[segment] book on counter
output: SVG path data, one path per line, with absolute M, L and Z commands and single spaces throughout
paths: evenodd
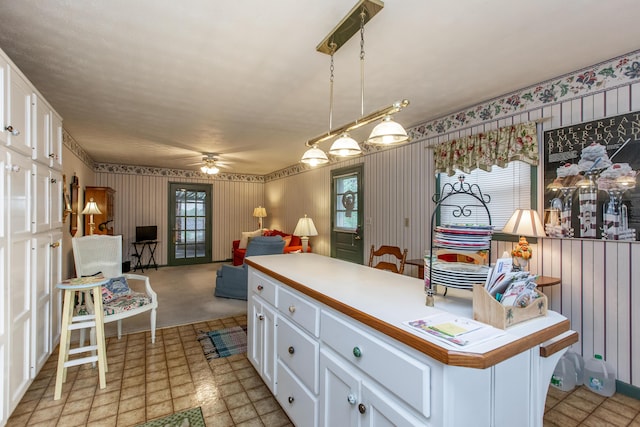
M 413 329 L 436 338 L 455 347 L 467 347 L 496 338 L 505 334 L 504 331 L 486 324 L 467 318 L 462 317 L 449 313 L 439 313 L 434 315 L 410 321 L 403 323 Z

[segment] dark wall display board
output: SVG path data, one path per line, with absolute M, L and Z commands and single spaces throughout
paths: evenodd
M 544 221 L 548 236 L 618 240 L 638 240 L 640 233 L 640 189 L 637 184 L 637 174 L 640 169 L 640 111 L 569 126 L 544 132 Z

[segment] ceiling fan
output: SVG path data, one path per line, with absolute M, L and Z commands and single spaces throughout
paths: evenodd
M 220 161 L 219 155 L 215 153 L 203 153 L 202 161 L 202 165 L 200 169 L 202 172 L 210 175 L 214 175 L 220 172 L 220 167 L 226 167 Z

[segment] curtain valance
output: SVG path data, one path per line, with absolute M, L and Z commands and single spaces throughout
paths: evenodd
M 538 150 L 538 142 L 535 121 L 502 127 L 498 129 L 464 137 L 441 143 L 436 145 L 434 154 L 435 164 L 435 173 L 446 173 L 450 176 L 458 170 L 468 173 L 475 169 L 490 171 L 493 164 L 504 168 L 510 161 L 519 160 L 534 166 L 538 164 L 539 157 Z

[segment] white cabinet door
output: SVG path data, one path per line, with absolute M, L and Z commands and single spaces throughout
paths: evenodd
M 32 182 L 31 177 L 31 159 L 13 152 L 7 149 L 6 181 L 7 189 L 7 199 L 9 203 L 9 208 L 7 214 L 7 230 L 12 236 L 26 234 L 31 235 L 32 209 L 31 186 Z
M 32 225 L 33 233 L 40 233 L 48 231 L 51 227 L 50 220 L 50 209 L 51 189 L 49 167 L 36 163 L 32 163 L 33 193 L 34 199 L 32 215 L 33 216 Z
M 6 360 L 8 345 L 7 322 L 8 298 L 9 294 L 8 289 L 8 280 L 6 268 L 7 244 L 6 225 L 5 220 L 6 216 L 5 179 L 8 172 L 5 167 L 7 158 L 5 148 L 0 146 L 0 200 L 4 201 L 0 209 L 0 282 L 3 286 L 0 286 L 0 425 L 5 425 L 8 417 L 8 411 L 6 403 L 6 399 L 8 387 L 7 380 L 7 372 L 8 368 Z M 2 63 L 0 63 L 0 75 L 2 72 Z
M 7 125 L 6 118 L 7 120 L 8 98 L 8 74 L 9 64 L 0 54 L 0 142 L 3 145 L 7 144 L 7 140 L 9 133 L 6 129 Z
M 276 352 L 275 348 L 276 338 L 276 333 L 275 329 L 276 317 L 275 311 L 271 306 L 255 295 L 251 294 L 250 298 L 248 318 L 248 356 L 250 361 L 253 365 L 273 394 L 276 394 L 275 376 L 276 368 Z
M 320 426 L 326 427 L 341 426 L 357 426 L 359 421 L 358 405 L 360 402 L 360 386 L 359 379 L 354 375 L 355 369 L 341 361 L 341 360 L 323 348 L 320 353 Z
M 30 124 L 31 102 L 30 102 L 32 91 L 28 83 L 13 69 L 9 66 L 8 79 L 8 92 L 6 96 L 8 97 L 5 128 L 7 141 L 7 145 L 20 153 L 30 157 L 32 156 L 32 148 L 30 134 Z
M 50 151 L 48 155 L 50 159 L 50 166 L 56 170 L 62 170 L 63 134 L 63 122 L 61 118 L 54 112 L 52 113 L 51 136 L 51 140 Z
M 51 287 L 50 278 L 51 257 L 50 246 L 51 236 L 47 233 L 42 233 L 35 236 L 32 240 L 33 245 L 32 249 L 33 257 L 31 261 L 32 269 L 32 305 L 33 315 L 32 324 L 31 363 L 31 377 L 34 378 L 39 370 L 43 366 L 51 352 L 50 344 L 51 324 Z
M 358 410 L 361 415 L 361 427 L 404 427 L 423 426 L 427 425 L 424 419 L 418 419 L 396 399 L 392 395 L 378 387 L 375 383 L 365 381 L 361 382 L 361 401 L 358 405 Z
M 51 233 L 50 246 L 50 272 L 49 270 L 51 289 L 51 332 L 50 349 L 54 349 L 59 342 L 61 330 L 62 296 L 62 291 L 55 286 L 62 281 L 62 260 L 63 254 L 62 247 L 63 233 L 59 231 Z
M 61 172 L 56 170 L 49 170 L 49 190 L 50 196 L 48 201 L 50 220 L 50 225 L 51 229 L 55 229 L 62 228 L 63 224 L 63 185 L 64 185 Z
M 52 128 L 51 127 L 52 111 L 44 101 L 34 93 L 31 96 L 31 115 L 32 119 L 31 126 L 32 158 L 48 166 L 50 165 L 50 161 Z

